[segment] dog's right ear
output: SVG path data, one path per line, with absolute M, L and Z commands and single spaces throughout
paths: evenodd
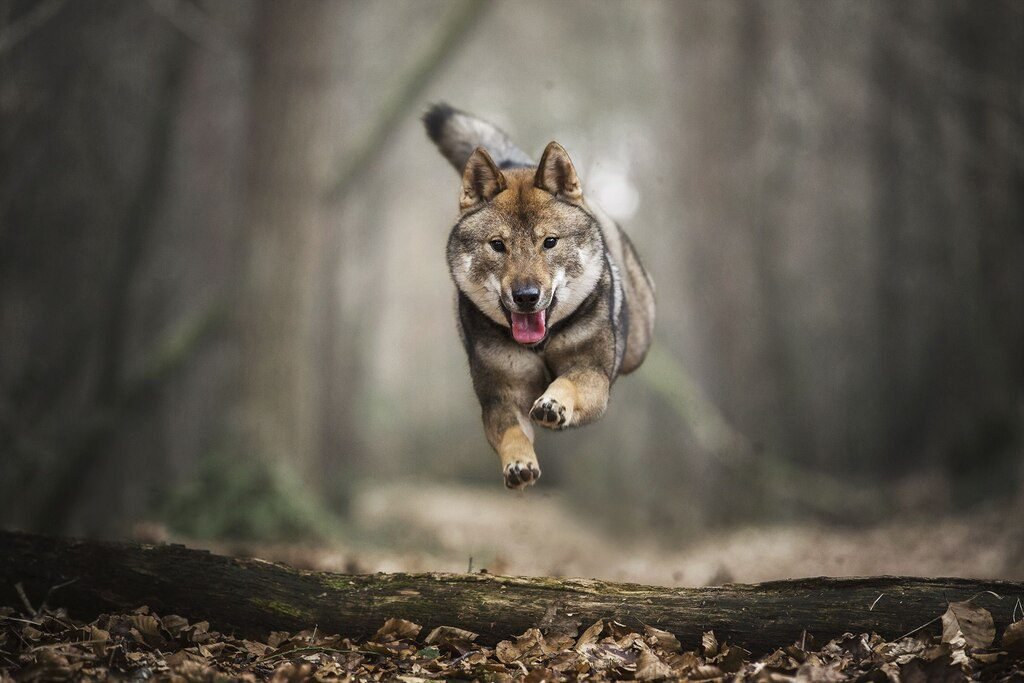
M 507 188 L 507 182 L 503 174 L 483 147 L 478 147 L 469 158 L 464 171 L 462 185 L 462 193 L 460 199 L 460 210 L 466 211 L 490 200 L 499 193 Z

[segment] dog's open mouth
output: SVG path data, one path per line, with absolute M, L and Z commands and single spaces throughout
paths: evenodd
M 521 313 L 509 311 L 512 333 L 514 340 L 521 344 L 530 345 L 538 343 L 544 339 L 547 333 L 546 317 L 548 309 L 544 309 L 531 313 Z

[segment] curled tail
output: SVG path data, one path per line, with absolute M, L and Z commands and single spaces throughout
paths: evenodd
M 514 145 L 509 137 L 494 125 L 452 107 L 444 103 L 439 103 L 432 106 L 422 117 L 428 136 L 458 172 L 462 173 L 469 158 L 477 147 L 483 147 L 491 156 L 500 169 L 535 165 L 528 155 Z

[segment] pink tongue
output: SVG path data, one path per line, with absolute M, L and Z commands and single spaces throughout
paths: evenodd
M 546 311 L 542 310 L 534 313 L 526 314 L 511 312 L 512 332 L 514 339 L 521 344 L 533 344 L 543 340 L 546 334 Z

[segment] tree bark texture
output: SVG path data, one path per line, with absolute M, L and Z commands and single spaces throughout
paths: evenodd
M 317 352 L 323 333 L 321 324 L 334 302 L 320 270 L 333 217 L 323 198 L 333 178 L 337 131 L 342 129 L 343 82 L 339 69 L 345 57 L 340 31 L 345 27 L 345 4 L 262 2 L 255 20 L 255 53 L 251 90 L 249 208 L 243 232 L 247 253 L 238 310 L 243 362 L 241 426 L 244 457 L 267 457 L 289 463 L 305 475 L 317 471 L 321 395 L 326 390 Z
M 403 617 L 429 629 L 441 624 L 477 631 L 482 643 L 491 644 L 535 626 L 562 631 L 611 617 L 633 626 L 638 621 L 670 631 L 684 642 L 699 642 L 702 632 L 713 629 L 719 638 L 759 653 L 794 642 L 805 632 L 827 639 L 849 632 L 876 632 L 888 639 L 896 638 L 940 616 L 949 602 L 975 598 L 992 611 L 998 632 L 1009 623 L 1014 603 L 1024 595 L 1023 583 L 978 580 L 892 577 L 854 578 L 815 578 L 697 588 L 666 588 L 578 579 L 506 577 L 482 574 L 396 574 L 350 575 L 304 571 L 255 559 L 231 558 L 178 546 L 71 540 L 0 531 L 0 605 L 23 606 L 16 584 L 36 606 L 47 595 L 50 606 L 66 607 L 73 617 L 90 619 L 103 612 L 132 609 L 145 604 L 160 614 L 177 613 L 191 620 L 208 620 L 213 628 L 249 637 L 264 637 L 271 631 L 310 628 L 355 637 L 371 636 L 388 617 Z

